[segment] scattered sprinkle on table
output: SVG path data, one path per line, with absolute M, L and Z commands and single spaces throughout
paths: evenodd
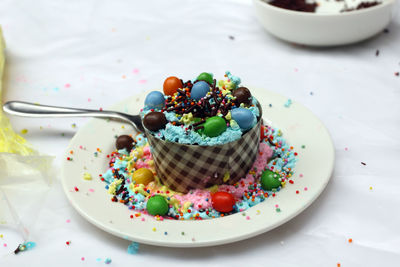
M 361 162 L 361 164 L 365 166 L 366 164 L 367 163 Z
M 84 261 L 86 259 L 83 257 L 81 257 L 81 261 Z
M 368 188 L 371 190 L 373 190 L 373 187 L 371 186 Z
M 106 263 L 104 264 L 110 264 L 112 262 L 111 258 L 106 258 L 104 262 Z
M 353 241 L 352 238 L 349 238 L 348 241 L 350 243 L 354 242 Z
M 21 134 L 27 134 L 28 132 L 28 130 L 27 129 L 23 129 L 19 132 L 21 132 Z
M 235 37 L 231 35 L 230 35 L 227 37 L 231 40 L 235 40 Z
M 139 243 L 135 242 L 133 242 L 128 246 L 127 251 L 128 253 L 134 255 L 135 253 L 136 255 L 139 249 Z
M 377 49 L 375 55 L 378 57 L 380 53 L 380 51 L 381 50 Z
M 151 229 L 153 230 L 151 231 L 156 232 L 156 228 L 155 227 Z
M 290 100 L 289 98 L 286 103 L 283 105 L 288 108 L 289 107 L 291 106 L 292 102 L 291 98 Z
M 92 180 L 92 175 L 86 172 L 83 174 L 83 179 L 86 180 Z
M 24 244 L 19 244 L 17 248 L 15 249 L 14 254 L 19 254 L 17 253 L 22 252 L 33 249 L 36 245 L 36 243 L 34 242 L 29 241 L 27 242 L 22 243 Z

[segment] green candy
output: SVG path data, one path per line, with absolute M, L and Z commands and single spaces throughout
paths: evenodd
M 213 83 L 213 75 L 210 73 L 204 72 L 200 74 L 197 78 L 198 81 L 205 81 L 212 85 Z
M 169 210 L 169 206 L 166 200 L 163 196 L 159 195 L 156 195 L 152 197 L 147 201 L 146 208 L 149 214 L 154 215 L 152 216 L 158 215 L 162 216 L 166 214 L 167 214 L 168 210 Z
M 222 133 L 227 129 L 227 126 L 225 121 L 222 117 L 216 116 L 215 116 L 207 119 L 203 126 L 204 126 L 203 133 L 204 134 L 209 137 L 214 137 L 218 136 Z
M 262 172 L 261 179 L 261 185 L 264 190 L 270 190 L 278 188 L 281 184 L 281 181 L 279 180 L 280 176 L 276 173 L 275 173 L 270 170 L 266 170 Z

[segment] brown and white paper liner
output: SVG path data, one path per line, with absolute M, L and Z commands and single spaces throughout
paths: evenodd
M 210 146 L 188 145 L 162 140 L 154 136 L 149 132 L 145 132 L 150 145 L 156 169 L 157 176 L 164 185 L 175 191 L 186 193 L 192 189 L 201 189 L 224 183 L 229 184 L 233 184 L 242 178 L 246 176 L 257 156 L 259 144 L 261 119 L 261 107 L 259 106 L 260 112 L 260 116 L 256 125 L 239 139 L 235 141 L 221 145 Z

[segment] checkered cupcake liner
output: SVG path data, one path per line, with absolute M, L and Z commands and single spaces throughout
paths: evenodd
M 235 141 L 221 145 L 209 146 L 189 145 L 166 141 L 155 137 L 151 133 L 146 131 L 146 135 L 151 148 L 157 174 L 162 184 L 175 191 L 186 193 L 191 190 L 196 189 L 203 189 L 214 185 L 227 184 L 233 184 L 247 175 L 257 156 L 259 144 L 261 122 L 262 120 L 260 116 L 256 125 L 249 131 L 243 134 L 241 138 Z

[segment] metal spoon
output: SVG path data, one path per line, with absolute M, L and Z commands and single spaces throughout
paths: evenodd
M 9 101 L 4 104 L 3 110 L 9 114 L 14 115 L 28 117 L 39 117 L 37 118 L 46 117 L 91 117 L 114 118 L 119 119 L 131 123 L 136 130 L 144 133 L 144 130 L 141 118 L 139 115 L 131 115 L 124 113 L 104 110 L 104 111 L 86 109 L 82 109 L 63 107 L 49 106 L 19 101 Z

